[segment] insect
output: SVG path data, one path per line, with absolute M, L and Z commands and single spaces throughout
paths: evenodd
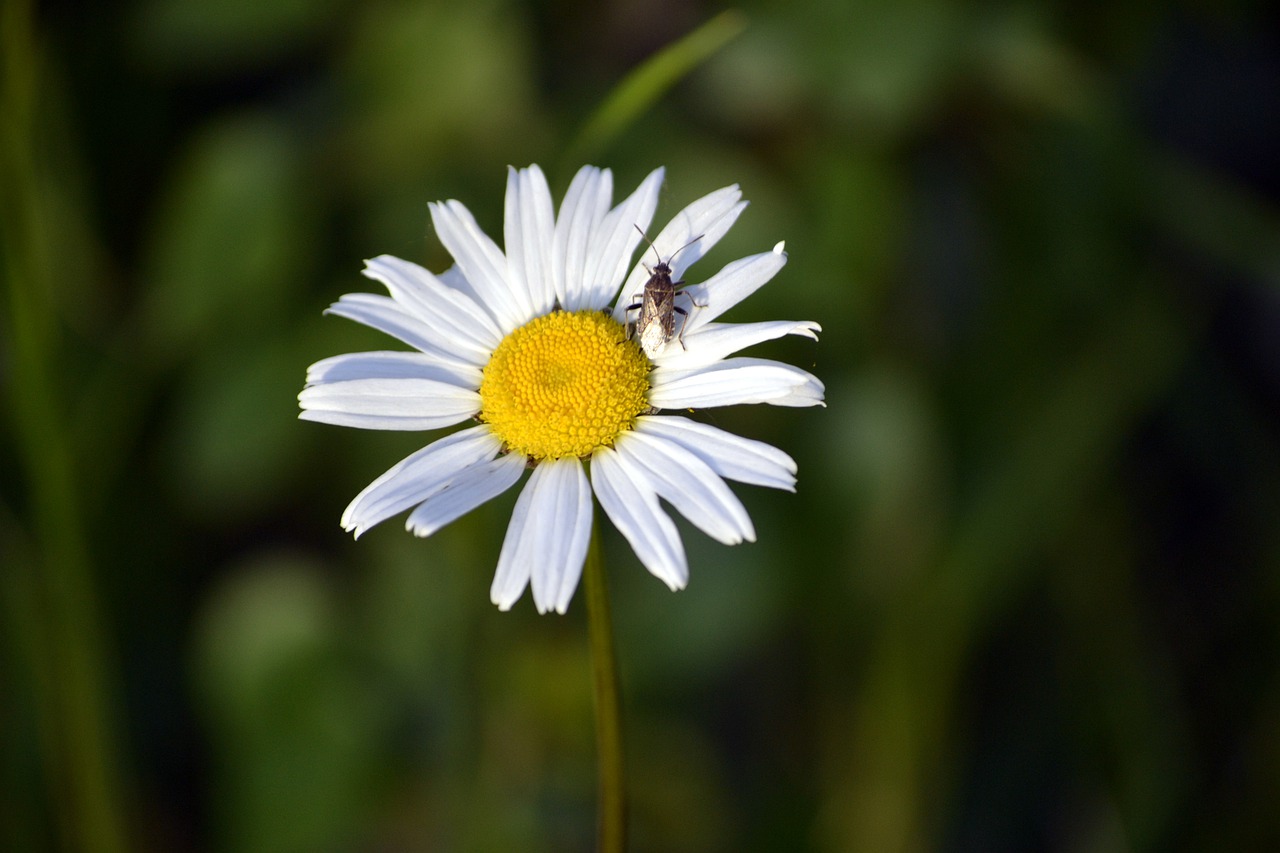
M 637 228 L 659 258 L 659 262 L 652 268 L 645 266 L 650 275 L 641 294 L 636 295 L 642 300 L 627 307 L 627 312 L 639 309 L 634 331 L 645 354 L 651 358 L 662 352 L 674 335 L 684 348 L 683 338 L 684 327 L 687 323 L 688 313 L 685 309 L 675 304 L 675 296 L 684 285 L 684 281 L 672 281 L 670 262 L 683 250 L 701 239 L 700 235 L 687 243 L 664 261 L 642 229 Z M 675 330 L 675 314 L 681 314 L 685 319 L 677 336 Z

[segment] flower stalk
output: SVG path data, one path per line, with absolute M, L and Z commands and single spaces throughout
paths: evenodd
M 594 526 L 584 568 L 584 579 L 589 638 L 592 662 L 599 770 L 599 801 L 598 850 L 602 853 L 623 853 L 626 849 L 626 829 L 627 819 L 624 756 L 621 729 L 620 692 L 607 587 L 600 544 L 599 523 Z

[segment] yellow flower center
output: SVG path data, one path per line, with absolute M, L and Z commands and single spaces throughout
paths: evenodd
M 625 328 L 605 313 L 587 310 L 573 313 L 558 311 L 537 318 L 510 333 L 498 346 L 484 370 L 480 387 L 481 417 L 508 448 L 537 460 L 587 456 L 597 447 L 611 445 L 619 435 L 633 428 L 637 416 L 648 410 L 649 364 L 636 342 L 626 339 Z

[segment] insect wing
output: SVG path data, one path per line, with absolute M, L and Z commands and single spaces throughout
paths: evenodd
M 658 285 L 646 286 L 637 324 L 637 332 L 642 350 L 651 358 L 661 353 L 674 334 L 674 293 L 669 286 Z

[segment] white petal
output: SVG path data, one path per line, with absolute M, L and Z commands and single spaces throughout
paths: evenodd
M 787 259 L 785 252 L 775 251 L 746 257 L 729 263 L 713 276 L 702 283 L 688 287 L 683 291 L 696 307 L 690 312 L 685 334 L 690 334 L 717 317 L 753 293 L 770 280 L 785 266 Z
M 599 260 L 591 254 L 591 238 L 598 224 L 608 211 L 612 193 L 612 174 L 608 171 L 584 165 L 575 176 L 563 200 L 556 223 L 554 266 L 556 273 L 556 293 L 561 305 L 571 311 L 590 306 L 587 263 L 594 269 Z
M 767 321 L 747 324 L 708 324 L 697 331 L 677 335 L 683 346 L 673 343 L 651 358 L 655 364 L 670 370 L 685 370 L 707 366 L 754 344 L 791 334 L 804 336 L 816 340 L 821 327 L 813 321 Z
M 444 362 L 460 366 L 482 366 L 485 362 L 465 352 L 439 346 L 435 341 L 436 336 L 429 327 L 390 297 L 367 293 L 353 293 L 341 296 L 339 301 L 330 306 L 324 313 L 353 320 L 389 335 L 423 352 L 430 354 Z
M 421 502 L 449 484 L 462 471 L 471 466 L 485 463 L 497 456 L 501 449 L 501 441 L 485 426 L 481 425 L 451 434 L 410 455 L 387 471 L 358 494 L 345 509 L 341 519 L 342 528 L 354 532 L 357 537 L 372 526 Z
M 378 378 L 340 381 L 305 387 L 298 397 L 302 410 L 300 418 L 334 424 L 379 429 L 408 430 L 434 429 L 455 424 L 480 412 L 480 397 L 475 390 L 431 379 L 409 378 L 387 379 Z
M 425 538 L 484 503 L 500 495 L 517 482 L 526 467 L 526 459 L 522 455 L 510 453 L 491 461 L 472 465 L 460 471 L 450 484 L 422 502 L 408 517 L 405 527 L 417 536 Z
M 491 600 L 502 610 L 508 610 L 523 592 L 526 585 L 531 585 L 535 606 L 540 614 L 553 610 L 564 614 L 580 577 L 591 531 L 591 489 L 578 459 L 567 459 L 541 463 L 534 471 L 517 501 L 503 545 L 491 591 Z
M 787 396 L 768 401 L 772 405 L 798 408 L 802 407 L 825 406 L 824 395 L 824 389 L 821 382 L 814 378 L 814 383 L 797 387 Z
M 699 408 L 751 403 L 767 403 L 784 406 L 810 406 L 823 404 L 824 387 L 820 380 L 799 368 L 771 360 L 748 358 L 732 358 L 704 368 L 685 370 L 656 369 L 649 375 L 653 385 L 649 394 L 650 405 L 662 409 Z
M 615 444 L 615 451 L 629 462 L 633 472 L 698 528 L 716 540 L 730 545 L 755 539 L 754 528 L 745 509 L 723 480 L 703 460 L 676 443 L 637 431 L 632 431 L 621 436 Z
M 550 192 L 545 178 L 538 166 L 533 165 L 520 171 L 509 167 L 507 191 L 505 201 L 505 245 L 507 260 L 507 278 L 512 288 L 524 290 L 531 316 L 549 312 L 555 301 L 555 284 L 551 269 L 554 246 L 555 216 Z
M 437 344 L 450 351 L 462 346 L 479 352 L 483 359 L 496 347 L 502 335 L 492 318 L 467 293 L 448 286 L 421 266 L 390 255 L 382 255 L 366 261 L 365 276 L 383 283 L 396 301 L 435 332 Z
M 456 263 L 454 265 L 437 275 L 438 280 L 447 287 L 464 294 L 477 306 L 483 306 L 484 299 L 471 284 Z M 492 313 L 487 309 L 482 309 L 488 314 L 492 320 Z
M 588 299 L 584 307 L 603 308 L 619 293 L 618 286 L 632 264 L 632 254 L 642 238 L 640 231 L 648 229 L 657 206 L 659 194 L 665 171 L 659 167 L 648 175 L 633 194 L 606 215 L 592 239 L 585 279 Z
M 468 210 L 459 202 L 453 200 L 429 205 L 434 226 L 442 243 L 455 259 L 457 266 L 486 309 L 492 313 L 504 333 L 511 331 L 533 316 L 531 307 L 523 288 L 512 288 L 507 281 L 507 258 L 493 241 L 481 230 Z
M 693 202 L 675 216 L 653 241 L 657 251 L 670 261 L 673 276 L 676 280 L 724 236 L 748 204 L 741 200 L 741 191 L 736 184 L 713 192 Z M 677 256 L 671 257 L 684 246 L 689 246 Z
M 592 483 L 596 495 L 609 518 L 627 540 L 646 569 L 674 590 L 683 589 L 689 580 L 686 556 L 675 524 L 660 506 L 657 495 L 646 479 L 633 475 L 629 464 L 612 448 L 600 448 L 593 454 L 591 468 Z
M 716 474 L 727 479 L 750 484 L 794 491 L 797 465 L 788 454 L 766 443 L 742 437 L 710 425 L 699 423 L 683 417 L 666 415 L 662 416 L 642 416 L 637 420 L 636 431 L 671 441 L 691 452 L 707 463 Z
M 685 270 L 707 253 L 730 228 L 747 204 L 740 201 L 741 191 L 734 185 L 714 192 L 692 203 L 674 217 L 653 241 L 653 246 L 635 267 L 626 281 L 615 305 L 614 316 L 622 323 L 626 308 L 635 294 L 641 291 L 650 274 L 646 266 L 652 267 L 660 260 L 670 265 L 673 281 L 680 281 Z
M 420 352 L 385 351 L 344 354 L 327 358 L 313 364 L 307 369 L 306 381 L 308 385 L 314 385 L 369 378 L 419 378 L 439 381 L 462 387 L 478 388 L 482 377 L 482 370 L 478 367 L 459 368 L 452 364 L 442 363 L 432 355 Z

